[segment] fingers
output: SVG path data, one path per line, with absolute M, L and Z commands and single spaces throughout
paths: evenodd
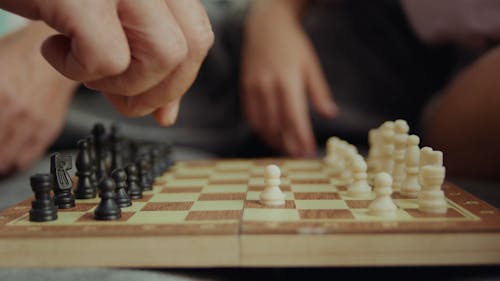
M 69 0 L 65 1 L 55 1 L 48 4 L 40 5 L 40 14 L 43 19 L 62 34 L 49 37 L 42 46 L 42 54 L 53 67 L 68 78 L 80 81 L 89 81 L 120 73 L 126 69 L 130 61 L 130 54 L 126 37 L 123 31 L 114 1 L 104 1 L 96 0 L 88 1 Z
M 280 83 L 278 92 L 279 102 L 281 104 L 280 111 L 281 118 L 282 142 L 284 145 L 286 150 L 291 156 L 298 157 L 305 157 L 314 156 L 316 153 L 316 146 L 307 105 L 307 99 L 304 86 L 301 82 L 300 75 L 296 77 L 291 76 L 286 79 L 287 83 Z
M 156 85 L 172 72 L 187 56 L 187 44 L 182 31 L 172 13 L 163 0 L 141 1 L 126 0 L 121 2 L 118 7 L 131 51 L 133 55 L 127 69 L 118 75 L 105 78 L 85 83 L 87 87 L 110 94 L 130 96 L 137 95 L 148 90 Z
M 161 125 L 171 125 L 177 114 L 179 101 L 182 96 L 194 82 L 201 65 L 209 49 L 213 45 L 214 36 L 208 18 L 204 9 L 197 0 L 190 0 L 186 1 L 166 1 L 168 7 L 183 35 L 186 43 L 186 55 L 182 56 L 182 61 L 157 84 L 148 90 L 128 99 L 108 94 L 108 97 L 115 107 L 122 113 L 129 116 L 140 116 L 155 112 L 155 118 Z
M 157 109 L 153 114 L 154 117 L 156 121 L 160 124 L 165 126 L 169 126 L 174 124 L 177 118 L 179 110 L 180 104 L 180 98 L 169 103 L 164 106 Z
M 276 92 L 273 79 L 270 74 L 263 72 L 259 72 L 255 78 L 251 77 L 243 81 L 243 102 L 247 118 L 249 121 L 250 125 L 269 146 L 279 151 L 281 143 L 279 125 L 280 125 L 279 112 L 277 101 Z
M 338 109 L 332 97 L 332 94 L 326 78 L 322 70 L 321 65 L 318 58 L 315 55 L 313 60 L 312 58 L 305 67 L 305 71 L 304 75 L 308 94 L 310 100 L 313 108 L 322 116 L 326 118 L 332 118 L 338 113 Z

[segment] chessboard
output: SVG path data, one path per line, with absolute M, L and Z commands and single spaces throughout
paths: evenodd
M 423 214 L 418 210 L 417 199 L 403 197 L 396 189 L 391 197 L 398 207 L 396 216 L 392 218 L 377 217 L 369 214 L 366 209 L 373 198 L 354 199 L 347 195 L 346 189 L 321 160 L 276 158 L 192 161 L 179 161 L 160 177 L 156 178 L 153 190 L 145 192 L 142 199 L 134 200 L 132 206 L 122 209 L 122 218 L 114 221 L 97 221 L 92 216 L 99 199 L 77 200 L 76 207 L 58 211 L 58 219 L 50 222 L 29 222 L 30 198 L 0 213 L 0 267 L 67 267 L 71 266 L 156 267 L 217 267 L 364 266 L 500 264 L 500 211 L 447 181 L 443 186 L 448 208 L 446 214 L 440 215 Z M 277 164 L 281 170 L 281 190 L 286 193 L 286 202 L 283 206 L 271 207 L 259 203 L 259 194 L 264 188 L 264 168 L 269 164 Z

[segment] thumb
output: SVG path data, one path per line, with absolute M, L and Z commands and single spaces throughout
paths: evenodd
M 306 86 L 309 98 L 313 108 L 316 111 L 322 116 L 327 118 L 331 118 L 335 116 L 338 112 L 338 108 L 334 100 L 329 86 L 320 64 L 318 60 L 314 59 L 305 69 L 305 74 Z

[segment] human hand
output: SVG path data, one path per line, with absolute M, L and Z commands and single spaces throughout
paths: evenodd
M 30 0 L 0 1 L 0 6 L 8 10 L 33 19 L 41 19 L 61 33 L 48 38 L 43 45 L 42 54 L 53 67 L 68 78 L 83 82 L 87 87 L 103 92 L 120 112 L 128 116 L 141 116 L 153 113 L 159 124 L 170 125 L 175 121 L 181 96 L 185 93 L 194 80 L 202 62 L 213 42 L 213 35 L 206 12 L 198 0 L 154 0 L 146 1 L 124 0 L 58 0 L 44 1 Z
M 43 58 L 39 52 L 40 45 L 45 38 L 54 32 L 43 23 L 32 23 L 18 31 L 0 39 L 0 160 L 0 176 L 8 173 L 13 170 L 25 169 L 34 161 L 40 157 L 57 136 L 63 125 L 68 106 L 76 83 L 64 77 L 55 71 Z
M 312 108 L 325 118 L 333 118 L 338 110 L 332 98 L 330 90 L 319 61 L 311 42 L 300 25 L 298 12 L 290 4 L 299 1 L 280 0 L 256 2 L 247 19 L 242 54 L 242 97 L 246 115 L 251 126 L 268 145 L 277 150 L 295 157 L 316 155 L 316 145 L 308 109 L 308 101 L 312 103 Z

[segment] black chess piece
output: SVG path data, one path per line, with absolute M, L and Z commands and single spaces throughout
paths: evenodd
M 152 187 L 155 178 L 153 168 L 153 163 L 154 165 L 153 159 L 151 155 L 151 151 L 149 147 L 148 152 L 149 153 L 145 153 L 142 157 L 147 161 L 147 165 L 144 166 L 146 171 L 146 175 L 147 185 Z M 141 167 L 138 168 L 141 169 Z
M 123 138 L 120 133 L 120 128 L 117 123 L 113 123 L 111 127 L 111 130 L 108 143 L 111 151 L 111 170 L 113 171 L 116 169 L 122 168 L 124 167 L 123 160 L 123 154 L 122 156 L 124 146 L 123 145 Z
M 147 157 L 141 157 L 139 161 L 138 160 L 139 178 L 139 186 L 141 187 L 142 191 L 145 191 L 152 190 L 152 185 L 149 178 L 150 162 Z
M 90 159 L 92 163 L 92 169 L 90 179 L 91 182 L 94 190 L 97 190 L 98 186 L 98 180 L 97 175 L 98 165 L 96 153 L 95 142 L 93 136 L 89 136 L 88 135 L 87 140 L 89 144 L 89 149 Z
M 92 131 L 92 135 L 93 135 L 96 154 L 97 171 L 96 176 L 97 174 L 97 181 L 100 182 L 103 178 L 108 177 L 108 170 L 112 164 L 108 162 L 109 156 L 108 154 L 106 134 L 105 128 L 103 124 L 98 123 L 94 125 Z
M 155 178 L 161 176 L 163 172 L 161 165 L 161 152 L 159 148 L 157 147 L 153 147 L 151 150 L 152 168 L 151 166 L 153 178 Z
M 99 183 L 100 195 L 101 200 L 96 208 L 94 212 L 94 216 L 96 220 L 115 220 L 121 218 L 121 210 L 116 201 L 116 191 L 115 193 L 116 185 L 112 178 L 106 177 Z
M 52 221 L 57 219 L 57 209 L 55 205 L 53 200 L 50 195 L 53 185 L 53 178 L 51 174 L 38 174 L 31 176 L 30 181 L 31 187 L 35 195 L 35 199 L 31 202 L 32 207 L 29 213 L 29 220 L 35 222 L 41 222 Z
M 51 157 L 50 166 L 50 171 L 53 177 L 54 182 L 53 185 L 54 197 L 55 205 L 60 209 L 66 209 L 75 207 L 75 198 L 73 194 L 71 189 L 73 185 L 72 179 L 68 172 L 72 167 L 72 159 L 71 155 L 62 155 L 58 153 L 54 153 Z
M 123 168 L 118 168 L 113 171 L 111 175 L 113 178 L 115 182 L 116 186 L 116 201 L 120 208 L 123 208 L 131 206 L 132 204 L 126 189 L 127 187 L 127 175 Z
M 172 152 L 172 145 L 167 143 L 163 143 L 159 146 L 161 147 L 162 155 L 162 165 L 163 173 L 176 163 L 174 161 L 171 154 Z
M 139 179 L 138 175 L 138 171 L 137 166 L 133 163 L 131 163 L 126 166 L 127 180 L 127 187 L 128 187 L 127 191 L 129 195 L 132 200 L 140 199 L 143 197 L 142 192 L 142 190 L 138 183 Z
M 78 177 L 78 182 L 76 187 L 74 191 L 76 198 L 81 199 L 86 199 L 95 198 L 96 196 L 97 189 L 93 182 L 92 175 L 94 171 L 94 166 L 91 160 L 90 147 L 88 139 L 83 139 L 78 141 L 77 145 L 78 147 L 78 153 L 76 159 L 76 166 L 77 170 L 76 174 Z

